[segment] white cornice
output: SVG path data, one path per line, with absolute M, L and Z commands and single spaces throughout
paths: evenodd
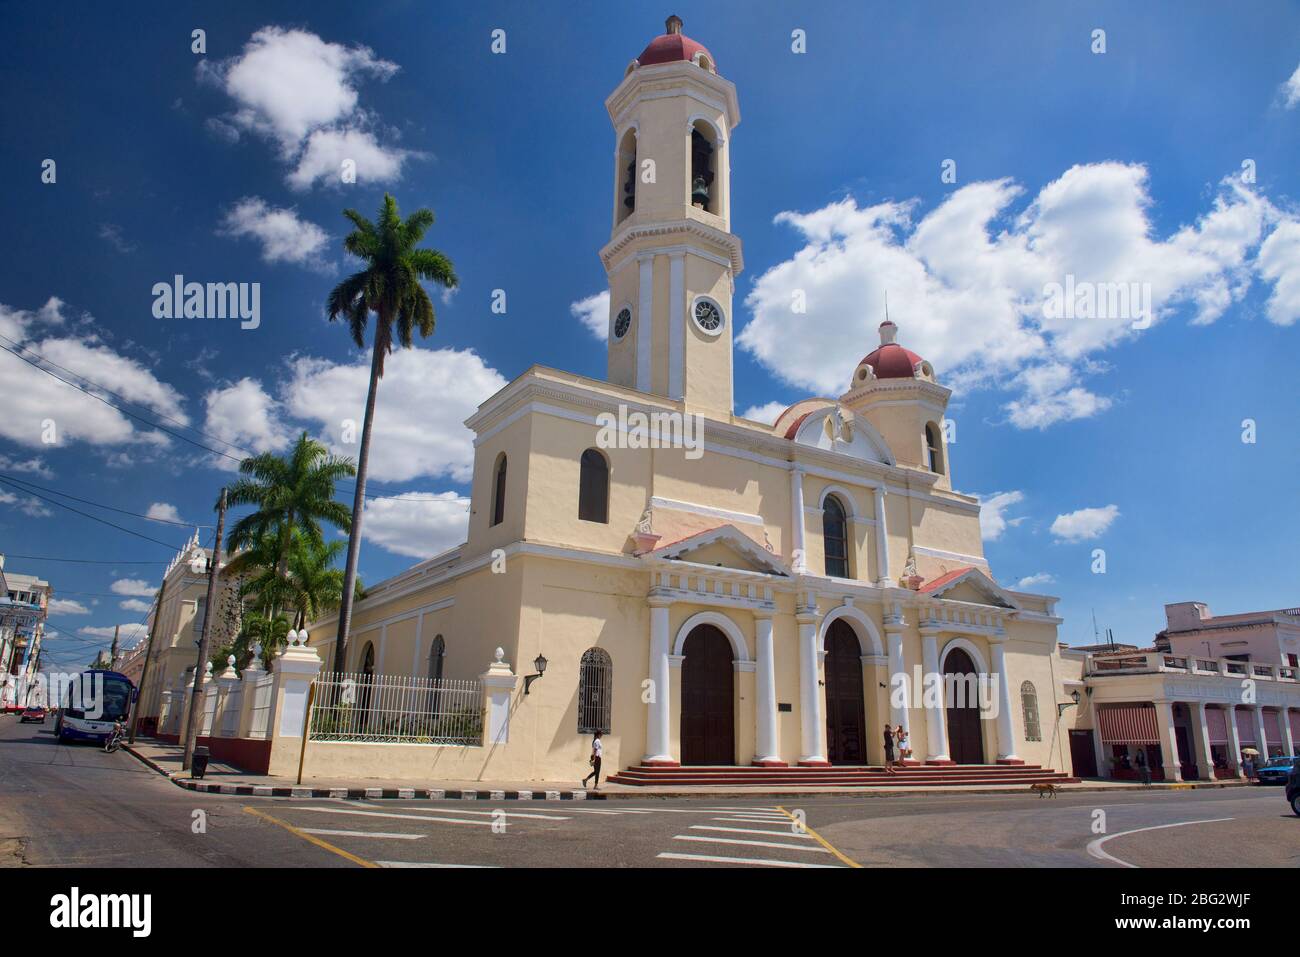
M 660 222 L 626 225 L 600 250 L 599 254 L 607 271 L 611 269 L 618 254 L 638 239 L 685 233 L 708 241 L 726 253 L 725 261 L 729 264 L 733 278 L 743 271 L 744 265 L 741 239 L 733 234 L 693 219 L 684 218 Z M 690 244 L 684 244 L 682 248 L 691 249 Z

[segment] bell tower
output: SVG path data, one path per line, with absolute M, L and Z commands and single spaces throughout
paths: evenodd
M 695 410 L 726 418 L 733 411 L 732 360 L 734 278 L 743 270 L 741 242 L 730 231 L 730 134 L 741 119 L 734 85 L 718 74 L 714 58 L 704 46 L 682 34 L 681 18 L 670 16 L 664 34 L 655 38 L 627 67 L 624 78 L 605 103 L 615 131 L 611 240 L 600 252 L 611 288 L 607 378 L 614 383 L 682 401 Z

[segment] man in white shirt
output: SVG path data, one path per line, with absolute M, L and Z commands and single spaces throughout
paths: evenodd
M 602 761 L 603 747 L 601 740 L 601 732 L 595 732 L 593 739 L 591 754 L 589 760 L 592 770 L 582 781 L 584 789 L 587 785 L 587 781 L 594 778 L 594 786 L 598 787 Z

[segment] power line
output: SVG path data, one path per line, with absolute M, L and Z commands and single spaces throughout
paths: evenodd
M 108 565 L 155 565 L 160 564 L 165 565 L 170 564 L 170 560 L 97 560 L 57 557 L 27 555 L 7 553 L 3 553 L 10 559 L 15 559 L 27 561 L 47 561 L 51 562 Z
M 28 481 L 0 473 L 0 479 L 19 484 L 88 505 L 128 515 L 145 520 L 176 526 L 188 528 L 211 528 L 211 525 L 158 518 L 146 514 L 138 513 L 74 496 L 68 493 L 44 487 Z
M 114 528 L 134 536 L 154 543 L 175 551 L 181 550 L 171 543 L 161 541 L 81 510 L 67 504 L 31 491 L 0 476 L 0 484 L 7 484 L 21 492 L 68 510 L 100 523 Z

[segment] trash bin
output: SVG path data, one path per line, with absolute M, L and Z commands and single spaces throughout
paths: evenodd
M 193 779 L 203 779 L 209 759 L 209 748 L 205 746 L 197 746 L 194 750 L 191 765 L 191 774 Z

